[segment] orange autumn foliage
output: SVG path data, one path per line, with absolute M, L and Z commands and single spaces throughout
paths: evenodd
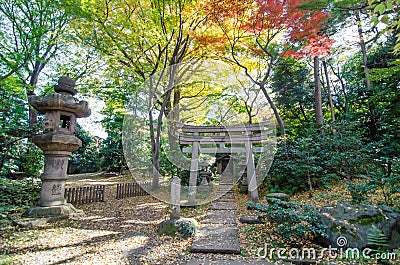
M 207 46 L 211 45 L 217 49 L 221 49 L 229 42 L 230 44 L 235 43 L 236 47 L 245 47 L 256 56 L 259 56 L 265 52 L 267 46 L 273 42 L 278 43 L 283 46 L 293 43 L 300 43 L 304 46 L 298 51 L 286 51 L 281 55 L 299 57 L 308 56 L 325 55 L 329 52 L 332 42 L 327 36 L 320 34 L 326 21 L 329 16 L 328 12 L 307 10 L 301 7 L 309 0 L 206 0 L 200 5 L 200 9 L 204 12 L 210 22 L 222 29 L 222 33 L 218 35 L 214 32 L 211 36 L 206 34 L 192 36 L 198 41 Z

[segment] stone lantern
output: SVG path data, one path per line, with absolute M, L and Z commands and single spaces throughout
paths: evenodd
M 201 168 L 201 170 L 199 172 L 201 179 L 201 181 L 198 191 L 203 193 L 208 192 L 210 192 L 210 188 L 211 188 L 210 184 L 208 180 L 212 175 L 213 174 L 209 171 L 209 167 L 210 165 L 206 162 L 200 162 L 199 165 Z
M 32 137 L 32 142 L 38 146 L 44 153 L 45 159 L 44 172 L 41 176 L 42 184 L 38 206 L 28 209 L 24 216 L 31 217 L 43 217 L 78 214 L 83 212 L 76 209 L 64 199 L 65 188 L 65 184 L 68 177 L 67 174 L 68 160 L 73 151 L 77 150 L 82 144 L 81 140 L 73 135 L 77 132 L 76 119 L 90 116 L 91 112 L 86 101 L 80 101 L 73 96 L 78 92 L 74 89 L 75 85 L 75 81 L 68 77 L 61 77 L 58 82 L 54 87 L 54 93 L 43 97 L 33 96 L 29 96 L 29 102 L 36 110 L 45 115 L 43 123 L 44 132 L 40 135 L 36 135 Z

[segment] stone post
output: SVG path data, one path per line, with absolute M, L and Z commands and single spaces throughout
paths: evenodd
M 194 141 L 192 145 L 192 155 L 190 167 L 189 191 L 188 206 L 195 206 L 196 204 L 197 183 L 197 179 L 199 164 L 199 159 L 198 161 L 200 144 L 198 141 Z
M 254 202 L 259 202 L 259 196 L 258 194 L 256 174 L 254 160 L 252 144 L 250 141 L 246 141 L 245 144 L 246 151 L 247 169 L 248 190 L 249 199 Z
M 171 215 L 170 219 L 179 219 L 180 217 L 180 197 L 181 185 L 181 181 L 179 177 L 175 176 L 174 176 L 171 183 Z

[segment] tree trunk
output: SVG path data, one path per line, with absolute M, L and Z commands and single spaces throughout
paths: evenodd
M 344 97 L 345 103 L 344 110 L 345 114 L 347 114 L 349 109 L 349 102 L 347 94 L 345 89 L 345 85 L 343 79 L 340 75 L 339 68 L 337 72 L 334 69 L 332 65 L 329 65 L 333 73 L 338 79 L 339 80 L 341 89 Z
M 35 109 L 30 105 L 29 106 L 29 127 L 31 128 L 36 127 L 38 122 L 37 113 Z M 27 93 L 28 98 L 30 96 L 35 95 L 35 94 L 33 90 L 28 90 Z
M 309 187 L 309 198 L 312 198 L 313 196 L 313 190 L 312 183 L 311 179 L 310 172 L 309 168 L 307 168 L 307 176 Z
M 327 69 L 327 65 L 325 60 L 322 61 L 323 65 L 326 82 L 326 85 L 328 96 L 331 113 L 331 118 L 334 123 L 335 120 L 335 112 L 332 98 L 330 85 L 328 73 Z
M 35 65 L 30 77 L 29 86 L 27 90 L 27 93 L 28 97 L 32 95 L 35 95 L 34 90 L 38 82 L 39 75 L 44 66 L 40 61 L 36 61 Z M 38 122 L 37 114 L 36 110 L 29 106 L 29 125 L 32 129 L 32 127 L 36 127 Z
M 299 109 L 304 119 L 304 121 L 308 122 L 309 121 L 307 117 L 303 106 L 301 105 L 303 104 L 299 104 Z
M 319 60 L 318 56 L 314 56 L 314 76 L 315 96 L 315 108 L 316 120 L 316 124 L 322 125 L 323 123 L 322 101 L 321 89 L 321 85 L 319 75 Z
M 366 88 L 366 93 L 365 93 L 368 99 L 368 107 L 370 114 L 369 129 L 370 127 L 370 136 L 372 139 L 376 137 L 377 131 L 377 123 L 375 115 L 375 108 L 373 104 L 370 100 L 370 96 L 369 94 L 371 91 L 371 83 L 369 75 L 368 63 L 367 58 L 367 54 L 365 40 L 363 32 L 362 24 L 359 11 L 355 11 L 355 15 L 357 24 L 359 38 L 359 42 L 362 54 L 363 62 L 364 75 Z
M 153 80 L 154 79 L 150 78 L 149 83 L 149 100 L 148 104 L 149 122 L 149 126 L 151 145 L 153 168 L 152 188 L 153 190 L 158 188 L 159 184 L 159 174 L 158 176 L 159 168 L 159 149 L 156 143 L 155 135 L 154 130 L 154 118 L 152 113 L 153 111 L 153 105 L 154 93 Z
M 265 85 L 263 84 L 259 84 L 260 88 L 262 91 L 272 109 L 274 113 L 276 119 L 280 128 L 281 134 L 283 137 L 285 134 L 285 129 L 283 121 L 280 115 L 276 106 L 273 102 L 269 95 L 268 94 L 265 88 Z
M 367 91 L 369 91 L 371 83 L 370 82 L 368 67 L 367 62 L 367 56 L 365 40 L 363 32 L 362 24 L 360 16 L 359 11 L 356 11 L 355 14 L 358 32 L 359 38 L 359 44 L 361 49 L 363 61 L 363 67 L 365 79 L 365 83 L 366 85 Z

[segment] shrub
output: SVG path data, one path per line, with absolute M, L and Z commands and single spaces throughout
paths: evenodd
M 8 215 L 14 213 L 19 212 L 35 204 L 40 197 L 40 184 L 35 182 L 24 180 L 12 180 L 4 178 L 0 178 L 0 227 L 7 223 Z
M 369 202 L 370 194 L 376 190 L 376 185 L 372 184 L 371 182 L 363 181 L 361 182 L 348 182 L 347 187 L 351 195 L 352 199 L 352 203 L 356 204 L 367 203 Z
M 320 214 L 313 206 L 305 204 L 300 204 L 293 202 L 287 202 L 273 198 L 268 198 L 269 205 L 258 203 L 248 203 L 247 207 L 250 210 L 257 210 L 262 213 L 265 213 L 265 218 L 269 220 L 272 223 L 276 225 L 275 228 L 277 232 L 286 238 L 303 238 L 312 239 L 317 236 L 325 236 L 326 227 L 320 222 Z
M 184 221 L 177 223 L 177 229 L 182 238 L 186 239 L 192 237 L 194 237 L 196 233 L 196 227 L 193 223 L 189 222 L 185 222 Z

